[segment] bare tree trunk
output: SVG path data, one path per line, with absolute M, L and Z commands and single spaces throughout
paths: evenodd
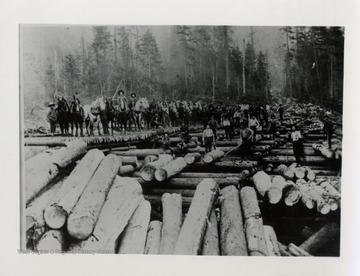
M 247 94 L 246 93 L 246 88 L 245 83 L 246 85 L 245 74 L 245 40 L 243 40 L 243 53 L 242 68 L 242 72 L 243 88 L 243 95 Z

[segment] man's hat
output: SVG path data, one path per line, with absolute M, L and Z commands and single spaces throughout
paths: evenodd
M 131 97 L 136 97 L 136 93 L 131 93 Z
M 48 104 L 48 107 L 55 106 L 55 103 L 51 102 Z
M 119 95 L 122 91 L 123 94 L 125 92 L 123 90 L 119 90 L 118 93 Z

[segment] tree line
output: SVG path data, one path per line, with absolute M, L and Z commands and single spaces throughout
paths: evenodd
M 136 26 L 94 26 L 92 30 L 92 40 L 86 43 L 83 35 L 78 48 L 60 57 L 55 52 L 54 57 L 48 60 L 44 81 L 49 98 L 77 93 L 80 97 L 89 101 L 101 95 L 111 98 L 117 89 L 134 92 L 141 96 L 156 99 L 171 99 L 211 100 L 227 102 L 254 97 L 265 100 L 270 98 L 272 85 L 270 75 L 271 68 L 267 51 L 263 52 L 254 43 L 254 29 L 249 27 L 249 36 L 247 40 L 238 41 L 233 39 L 234 27 L 228 26 L 171 26 L 161 45 L 166 45 L 160 49 L 159 44 L 151 30 Z M 342 99 L 344 43 L 344 30 L 340 27 L 284 27 L 279 29 L 281 36 L 277 50 L 278 58 L 283 60 L 284 85 L 280 95 L 307 101 L 323 101 L 329 104 Z

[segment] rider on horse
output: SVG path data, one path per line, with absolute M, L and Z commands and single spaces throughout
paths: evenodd
M 124 92 L 123 90 L 119 90 L 118 92 L 118 96 L 117 101 L 119 105 L 119 111 L 122 112 L 126 112 L 127 110 L 128 105 L 128 101 L 125 95 L 124 96 Z

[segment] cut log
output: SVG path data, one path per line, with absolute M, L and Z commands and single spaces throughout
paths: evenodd
M 160 182 L 170 178 L 175 175 L 181 172 L 187 165 L 187 164 L 184 158 L 180 157 L 168 163 L 162 167 L 157 169 L 155 172 L 155 179 Z
M 266 163 L 283 164 L 290 164 L 295 162 L 296 161 L 294 156 L 269 156 L 261 158 L 263 159 L 261 160 Z M 304 164 L 322 165 L 327 161 L 325 160 L 328 160 L 321 156 L 304 156 L 303 155 L 302 160 Z
M 216 256 L 220 255 L 219 243 L 219 239 L 218 222 L 216 216 L 216 214 L 214 208 L 213 208 L 210 215 L 210 219 L 209 219 L 204 238 L 202 249 L 202 255 L 211 255 Z
M 253 177 L 253 181 L 256 188 L 259 193 L 262 197 L 267 199 L 270 204 L 275 204 L 279 203 L 282 197 L 282 192 L 279 188 L 275 187 L 272 183 L 269 175 L 268 175 L 263 171 L 258 171 Z
M 171 154 L 171 151 L 169 150 L 157 149 L 134 149 L 136 150 L 131 150 L 122 152 L 118 152 L 118 154 L 117 155 L 122 157 L 123 156 L 135 156 L 140 159 L 144 159 L 146 156 L 151 155 L 167 154 Z
M 192 164 L 200 160 L 201 156 L 201 154 L 197 152 L 198 153 L 189 153 L 184 156 L 184 158 L 187 164 L 191 165 Z
M 45 191 L 40 194 L 25 210 L 26 216 L 26 227 L 27 239 L 31 239 L 34 244 L 38 243 L 37 242 L 45 232 L 45 222 L 43 214 L 45 210 L 51 203 L 56 194 L 62 185 L 66 178 L 62 179 L 50 187 Z
M 144 195 L 144 198 L 151 203 L 152 206 L 154 206 L 158 207 L 162 206 L 161 196 L 159 195 Z M 193 199 L 193 197 L 190 197 L 182 196 L 182 207 L 184 208 L 188 208 L 190 205 Z
M 341 193 L 341 176 L 318 176 L 316 180 L 319 183 L 325 181 L 329 183 L 331 185 L 340 193 Z
M 305 178 L 306 173 L 306 169 L 302 167 L 298 167 L 291 170 L 294 172 L 296 178 L 301 179 Z
M 147 254 L 160 254 L 161 239 L 162 223 L 161 221 L 151 221 L 149 225 L 149 226 L 147 234 L 145 249 L 144 253 Z
M 314 149 L 320 152 L 325 158 L 330 159 L 335 157 L 335 153 L 330 149 L 329 149 L 323 145 L 321 144 L 313 144 L 313 149 Z
M 287 180 L 287 185 L 284 189 L 283 191 L 284 197 L 284 201 L 285 205 L 290 206 L 292 206 L 299 202 L 302 197 L 302 194 L 298 186 L 293 182 L 289 180 Z
M 80 140 L 71 141 L 67 146 L 54 151 L 52 153 L 46 152 L 37 155 L 30 159 L 26 161 L 25 166 L 25 195 L 27 204 L 45 187 L 50 184 L 53 179 L 57 176 L 61 169 L 63 169 L 78 158 L 81 155 L 85 153 L 86 149 L 86 143 Z
M 298 187 L 301 194 L 301 201 L 304 206 L 309 209 L 313 209 L 314 208 L 316 204 L 315 200 L 311 197 L 306 186 L 306 181 L 302 179 L 296 182 L 296 186 Z
M 311 257 L 311 255 L 307 252 L 301 248 L 299 247 L 298 247 L 292 243 L 291 242 L 288 246 L 288 249 L 293 255 L 298 256 Z
M 329 195 L 330 197 L 336 199 L 334 200 L 339 200 L 341 199 L 341 195 L 329 182 L 325 181 L 320 181 L 322 182 L 318 182 L 318 186 L 319 184 Z
M 194 197 L 180 232 L 175 248 L 175 254 L 190 255 L 196 255 L 200 254 L 202 244 L 207 224 L 208 219 L 210 215 L 211 210 L 216 198 L 218 191 L 218 185 L 214 180 L 210 179 L 204 179 L 198 186 Z
M 315 171 L 314 171 L 308 167 L 304 167 L 306 171 L 306 179 L 310 181 L 314 181 L 316 177 L 316 175 Z
M 276 234 L 272 226 L 264 225 L 264 229 L 265 237 L 267 248 L 268 256 L 281 256 L 280 251 L 280 250 Z
M 44 234 L 39 241 L 36 247 L 38 252 L 41 253 L 61 253 L 64 251 L 65 247 L 64 236 L 62 231 L 56 230 L 50 230 L 45 233 Z
M 34 138 L 30 138 L 32 139 L 25 139 L 25 141 L 24 145 L 27 146 L 31 146 L 36 147 L 34 146 L 41 147 L 67 147 L 66 142 L 58 141 L 53 141 L 46 139 Z
M 238 173 L 205 173 L 193 172 L 195 173 L 189 172 L 182 172 L 178 174 L 172 179 L 181 178 L 225 178 L 236 177 L 240 178 L 240 176 L 242 172 Z
M 294 255 L 290 253 L 287 247 L 288 246 L 283 245 L 282 243 L 278 242 L 279 248 L 279 249 L 281 256 L 284 256 L 289 257 L 294 256 Z
M 135 172 L 137 168 L 132 165 L 124 165 L 126 166 L 121 166 L 119 170 L 118 175 L 123 176 L 130 175 Z
M 267 256 L 267 247 L 265 237 L 263 222 L 255 190 L 254 188 L 248 186 L 242 188 L 240 192 L 240 200 L 244 218 L 245 232 L 247 240 L 248 250 L 250 256 Z
M 185 189 L 164 189 L 158 188 L 160 189 L 153 188 L 146 191 L 146 194 L 151 195 L 157 195 L 161 196 L 167 193 L 179 194 L 186 197 L 192 197 L 194 196 L 196 187 L 195 186 L 193 190 Z
M 214 172 L 223 173 L 227 172 L 234 173 L 238 173 L 243 170 L 251 170 L 257 166 L 257 161 L 245 161 L 241 162 L 227 161 L 216 162 L 212 164 L 207 164 L 203 162 L 200 161 L 193 164 L 192 165 L 185 168 L 184 171 L 189 172 Z
M 233 186 L 229 186 L 221 190 L 219 199 L 220 203 L 220 241 L 221 251 L 222 255 L 235 256 L 247 256 L 248 254 L 245 234 L 244 231 L 243 219 L 242 217 L 239 196 L 239 191 Z
M 174 253 L 175 246 L 181 229 L 182 219 L 182 198 L 180 194 L 172 194 L 166 193 L 162 195 L 163 224 L 162 228 L 160 254 L 165 254 L 170 255 Z
M 172 178 L 162 182 L 161 183 L 161 184 L 156 182 L 152 183 L 152 188 L 155 189 L 157 188 L 162 190 L 166 188 L 169 189 L 184 189 L 195 190 L 199 184 L 202 180 L 207 179 L 205 178 Z M 236 186 L 239 182 L 239 178 L 235 177 L 231 178 L 213 178 L 221 188 L 222 187 L 233 185 Z M 141 184 L 144 184 L 148 182 L 145 182 Z M 152 189 L 148 190 L 151 191 Z
M 139 183 L 134 179 L 126 177 L 122 177 L 116 176 L 113 184 L 108 194 L 105 202 L 101 210 L 98 221 L 96 223 L 92 236 L 82 243 L 80 247 L 83 250 L 91 250 L 95 252 L 99 250 L 106 250 L 115 253 L 117 239 L 124 230 L 130 219 L 139 205 L 143 200 L 142 189 Z
M 93 176 L 96 170 L 99 166 L 105 155 L 99 150 L 95 149 L 89 151 L 80 161 L 63 184 L 59 190 L 54 197 L 49 207 L 47 207 L 44 213 L 44 218 L 48 226 L 53 229 L 60 229 L 65 223 L 71 210 L 73 209 L 90 180 Z
M 292 149 L 282 149 L 274 148 L 269 151 L 269 155 L 280 156 L 278 155 L 287 156 L 293 156 L 294 154 Z M 315 149 L 308 148 L 304 148 L 303 150 L 303 154 L 306 156 L 319 156 L 319 153 L 314 150 Z
M 219 150 L 214 150 L 206 154 L 205 155 L 203 159 L 204 163 L 209 164 L 209 163 L 213 163 L 218 161 L 221 160 L 222 156 L 223 158 L 225 154 L 223 151 Z
M 118 254 L 144 254 L 147 232 L 150 220 L 150 216 L 151 206 L 149 202 L 144 199 L 137 208 L 129 222 L 129 223 L 125 229 L 120 241 L 119 242 L 119 249 Z
M 137 166 L 138 160 L 136 156 L 121 156 L 121 164 L 124 165 L 131 165 L 135 167 Z
M 331 210 L 329 205 L 325 200 L 314 187 L 315 187 L 315 184 L 313 183 L 305 183 L 297 181 L 297 183 L 299 187 L 303 187 L 307 194 L 316 202 L 317 210 L 319 212 L 324 215 L 328 214 L 330 211 Z
M 149 155 L 145 157 L 144 160 L 144 166 L 145 166 L 150 163 L 158 160 L 160 158 L 157 156 L 153 155 Z
M 25 156 L 25 160 L 27 160 L 48 149 L 48 147 L 44 146 L 27 146 L 25 147 L 24 148 L 23 155 Z
M 154 179 L 155 175 L 155 171 L 160 168 L 161 168 L 172 161 L 173 159 L 174 158 L 170 155 L 166 154 L 162 155 L 160 155 L 158 160 L 153 162 L 149 163 L 142 168 L 140 172 L 141 176 L 144 181 L 151 181 Z
M 69 234 L 73 237 L 79 239 L 86 239 L 91 235 L 105 200 L 106 196 L 121 165 L 120 157 L 110 154 L 104 158 L 88 184 L 84 190 L 79 200 L 76 204 L 68 218 L 67 229 Z
M 292 179 L 295 177 L 295 173 L 285 165 L 284 164 L 280 164 L 276 170 L 275 172 L 278 173 L 287 179 L 291 180 Z

